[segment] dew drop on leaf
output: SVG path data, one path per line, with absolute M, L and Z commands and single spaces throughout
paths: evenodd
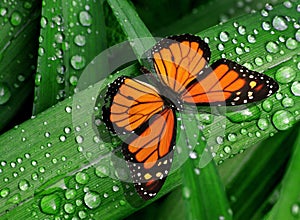
M 262 103 L 262 107 L 264 111 L 269 112 L 272 110 L 273 106 L 273 102 L 268 99 L 266 100 Z
M 230 154 L 232 150 L 230 146 L 229 147 L 228 145 L 224 147 L 223 150 L 226 154 Z
M 42 17 L 40 23 L 41 27 L 44 28 L 45 28 L 48 22 L 46 18 L 44 17 Z
M 267 43 L 266 46 L 266 50 L 271 53 L 277 53 L 279 51 L 279 47 L 278 46 L 275 42 L 271 41 Z
M 295 39 L 291 38 L 288 38 L 286 42 L 286 47 L 291 50 L 293 50 L 297 48 L 298 44 L 298 43 Z
M 90 178 L 88 174 L 84 172 L 79 172 L 75 175 L 75 179 L 77 183 L 82 184 L 87 184 Z
M 291 82 L 295 79 L 296 75 L 296 71 L 291 67 L 287 66 L 284 66 L 277 70 L 277 72 L 275 74 L 275 79 L 280 83 L 285 84 Z
M 0 105 L 2 105 L 8 102 L 11 96 L 11 92 L 7 85 L 3 83 L 0 82 Z
M 295 37 L 298 42 L 300 42 L 300 29 L 296 32 Z
M 28 181 L 24 179 L 22 181 L 21 179 L 18 185 L 20 190 L 22 191 L 26 191 L 29 187 L 30 185 Z
M 251 43 L 255 43 L 256 41 L 256 39 L 254 35 L 248 35 L 247 38 L 248 42 Z
M 22 14 L 21 16 L 20 12 L 16 11 L 12 13 L 11 16 L 10 21 L 13 26 L 17 26 L 21 24 L 22 20 Z
M 75 208 L 73 204 L 69 203 L 67 203 L 64 205 L 64 209 L 66 213 L 71 214 L 75 212 Z
M 81 11 L 79 14 L 79 20 L 82 26 L 90 26 L 92 23 L 92 18 L 90 14 L 86 11 Z
M 290 112 L 286 110 L 280 110 L 276 112 L 275 113 L 272 118 L 272 121 L 274 125 L 277 130 L 286 130 L 291 127 L 292 127 L 295 121 L 295 119 L 291 112 Z
M 287 108 L 295 106 L 294 105 L 294 100 L 292 98 L 286 97 L 282 100 L 282 103 L 283 107 Z
M 86 61 L 84 57 L 79 55 L 75 55 L 71 57 L 71 61 L 70 61 L 72 66 L 75 70 L 79 70 L 84 68 L 86 64 Z
M 98 193 L 94 192 L 87 192 L 84 197 L 84 202 L 87 207 L 91 209 L 95 209 L 96 208 L 100 205 L 101 201 L 100 196 Z
M 191 195 L 191 192 L 189 188 L 185 186 L 184 186 L 182 190 L 183 196 L 185 199 L 190 199 Z
M 294 94 L 292 95 L 299 96 L 300 96 L 300 82 L 298 81 L 296 82 L 294 82 L 291 87 L 291 92 Z
M 279 16 L 275 16 L 273 19 L 272 23 L 273 27 L 277 30 L 282 31 L 286 30 L 288 27 L 287 23 L 286 25 L 286 21 L 283 17 Z
M 0 196 L 3 198 L 8 196 L 10 193 L 10 192 L 9 188 L 3 188 L 0 192 Z
M 86 43 L 86 39 L 84 35 L 79 35 L 81 34 L 77 35 L 76 35 L 74 39 L 74 43 L 79 46 L 84 46 Z
M 261 118 L 257 121 L 257 125 L 260 130 L 265 130 L 269 127 L 269 123 L 267 119 L 263 118 Z
M 263 30 L 268 31 L 271 29 L 271 26 L 269 22 L 264 21 L 262 24 L 262 26 Z
M 6 15 L 8 11 L 7 8 L 0 8 L 0 16 L 2 16 L 2 17 Z
M 227 135 L 227 139 L 232 142 L 235 142 L 237 139 L 237 135 L 233 133 L 231 133 Z
M 228 32 L 221 32 L 219 36 L 220 40 L 223 42 L 227 42 L 229 40 L 229 36 Z
M 291 214 L 295 217 L 299 217 L 300 213 L 300 208 L 299 204 L 296 203 L 292 205 L 291 210 Z

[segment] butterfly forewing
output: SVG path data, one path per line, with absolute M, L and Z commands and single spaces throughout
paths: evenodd
M 163 105 L 164 103 L 157 90 L 152 86 L 142 81 L 123 76 L 118 78 L 110 85 L 105 99 L 109 106 L 103 106 L 103 118 L 106 123 L 107 127 L 112 131 L 119 134 L 126 133 L 130 133 L 138 128 L 156 113 L 162 111 Z
M 207 44 L 203 40 L 196 36 L 185 34 L 187 35 L 173 36 L 163 39 L 156 44 L 151 51 L 151 55 L 150 59 L 153 63 L 156 74 L 157 73 L 158 77 L 163 84 L 166 85 L 174 91 L 178 93 L 182 92 L 189 83 L 196 78 L 206 65 L 208 60 L 210 59 L 210 51 Z

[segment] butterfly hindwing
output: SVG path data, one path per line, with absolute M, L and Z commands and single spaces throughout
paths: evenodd
M 175 92 L 179 93 L 184 90 L 189 83 L 196 78 L 199 73 L 203 70 L 207 63 L 210 58 L 210 50 L 207 44 L 200 38 L 196 36 L 187 34 L 165 38 L 160 41 L 152 48 L 151 53 L 149 60 L 153 63 L 154 69 L 159 79 L 162 83 L 170 88 Z
M 173 156 L 173 150 L 175 145 L 176 133 L 176 127 L 175 112 L 170 108 L 166 108 L 161 112 L 154 115 L 135 133 L 130 136 L 123 144 L 122 151 L 128 164 L 133 182 L 137 191 L 142 198 L 146 200 L 155 196 L 162 186 L 170 170 Z
M 273 94 L 278 90 L 278 84 L 271 78 L 265 75 L 248 69 L 232 61 L 225 59 L 220 59 L 210 66 L 212 68 L 207 68 L 206 72 L 189 84 L 186 91 L 182 93 L 182 98 L 185 102 L 200 105 L 236 105 L 245 104 L 258 101 L 268 97 Z
M 102 107 L 103 113 L 103 119 L 107 126 L 109 130 L 115 133 L 121 134 L 126 133 L 130 133 L 137 129 L 153 115 L 161 111 L 163 107 L 163 101 L 158 92 L 154 87 L 146 83 L 136 79 L 132 79 L 128 77 L 122 76 L 114 81 L 109 87 L 105 97 L 106 105 Z

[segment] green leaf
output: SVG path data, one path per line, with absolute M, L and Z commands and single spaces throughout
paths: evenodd
M 164 186 L 156 198 L 139 206 L 132 206 L 140 201 L 133 196 L 131 200 L 123 195 L 129 191 L 123 187 L 115 175 L 115 168 L 110 162 L 109 154 L 113 147 L 118 146 L 118 138 L 110 136 L 97 117 L 100 111 L 96 103 L 97 98 L 101 101 L 106 90 L 107 83 L 111 82 L 119 75 L 132 75 L 138 72 L 138 66 L 130 66 L 104 81 L 98 83 L 84 91 L 78 92 L 75 96 L 60 103 L 14 129 L 0 136 L 0 154 L 4 156 L 0 163 L 2 180 L 0 184 L 1 218 L 8 219 L 16 218 L 25 219 L 36 217 L 36 219 L 87 216 L 87 218 L 106 219 L 122 218 L 140 209 L 174 189 L 181 183 L 180 173 L 175 172 L 168 177 Z M 291 49 L 290 38 L 294 39 L 297 31 L 294 27 L 293 19 L 298 18 L 298 13 L 295 5 L 291 8 L 279 6 L 268 12 L 269 17 L 262 17 L 259 13 L 248 15 L 221 25 L 213 27 L 200 34 L 208 41 L 212 52 L 212 60 L 216 60 L 223 56 L 241 63 L 255 70 L 263 71 L 267 74 L 278 77 L 282 75 L 280 68 L 285 67 L 297 68 L 299 48 Z M 281 84 L 281 90 L 277 95 L 258 105 L 262 112 L 259 120 L 240 122 L 232 122 L 222 116 L 214 116 L 201 114 L 197 115 L 199 122 L 203 123 L 203 131 L 208 141 L 209 149 L 213 149 L 214 160 L 220 164 L 227 159 L 260 141 L 269 137 L 272 133 L 289 128 L 300 118 L 297 114 L 299 103 L 299 95 L 296 88 L 300 77 L 296 76 L 290 82 Z M 284 21 L 288 28 L 284 30 L 278 30 L 272 27 L 268 30 L 263 30 L 261 24 L 268 21 L 270 25 L 276 15 L 282 17 L 289 16 L 290 20 Z M 229 37 L 228 41 L 224 42 L 219 40 L 222 31 L 226 31 Z M 293 100 L 293 105 L 287 107 L 282 101 L 287 96 Z M 280 121 L 282 111 L 293 117 L 288 120 Z M 97 68 L 89 68 L 94 71 L 89 74 L 97 74 Z M 111 139 L 106 142 L 102 139 L 103 135 Z M 220 50 L 219 44 L 224 44 L 225 50 Z M 227 125 L 226 130 L 222 128 L 224 121 Z M 279 41 L 280 36 L 284 36 L 285 41 Z M 211 160 L 210 153 L 206 157 Z M 275 44 L 268 44 L 271 40 Z M 253 42 L 252 34 L 256 40 Z
M 300 138 L 299 125 L 298 127 L 297 138 L 293 144 L 294 151 L 291 158 L 289 162 L 288 168 L 282 181 L 282 186 L 281 186 L 279 199 L 268 215 L 266 219 L 299 219 L 300 213 L 299 206 L 300 208 L 300 190 L 299 186 L 300 184 L 300 180 L 297 174 L 300 168 L 300 160 L 299 162 L 300 154 Z
M 34 114 L 39 113 L 74 93 L 77 83 L 83 70 L 92 59 L 99 54 L 102 50 L 106 48 L 106 38 L 103 8 L 103 1 L 98 2 L 92 1 L 83 4 L 76 1 L 65 1 L 60 0 L 53 2 L 48 2 L 44 1 L 42 12 L 39 52 L 38 65 L 36 77 L 35 99 L 34 106 Z
M 9 124 L 11 126 L 23 119 L 31 116 L 24 112 L 30 112 L 32 107 L 32 91 L 33 81 L 32 77 L 35 72 L 36 66 L 35 68 L 37 54 L 36 52 L 38 31 L 39 33 L 38 25 L 40 14 L 40 5 L 37 1 L 32 0 L 28 1 L 14 1 L 14 8 L 10 7 L 10 2 L 6 1 L 0 4 L 0 10 L 0 61 L 0 132 Z

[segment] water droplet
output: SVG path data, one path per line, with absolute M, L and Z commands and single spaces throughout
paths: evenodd
M 246 28 L 243 26 L 239 26 L 238 29 L 239 34 L 244 35 L 246 32 Z
M 75 177 L 75 180 L 80 184 L 87 184 L 89 180 L 89 178 L 90 178 L 88 174 L 84 172 L 78 172 Z
M 219 36 L 220 40 L 223 42 L 227 42 L 229 40 L 229 36 L 228 32 L 221 32 Z
M 251 43 L 255 43 L 256 41 L 256 39 L 254 35 L 248 35 L 247 38 L 248 42 Z
M 0 192 L 0 196 L 3 198 L 8 196 L 10 193 L 10 192 L 9 188 L 3 188 Z
M 287 8 L 291 8 L 292 7 L 292 3 L 290 1 L 286 1 L 282 4 Z
M 258 119 L 259 118 L 261 113 L 260 109 L 256 106 L 253 106 L 253 107 L 245 109 L 244 110 L 227 113 L 226 114 L 227 118 L 232 122 L 237 123 L 248 121 L 247 122 Z
M 243 53 L 243 49 L 239 47 L 236 47 L 235 51 L 238 55 L 242 55 Z
M 287 108 L 295 106 L 294 105 L 294 100 L 292 98 L 286 97 L 282 100 L 282 103 L 283 107 Z
M 224 141 L 223 137 L 219 136 L 216 138 L 216 142 L 219 144 L 222 144 Z
M 0 16 L 2 16 L 2 17 L 6 15 L 8 10 L 5 8 L 0 8 Z
M 268 31 L 271 29 L 271 26 L 269 22 L 264 21 L 262 24 L 262 26 L 263 30 Z
M 218 46 L 217 46 L 219 51 L 223 51 L 225 48 L 223 44 L 218 44 Z
M 191 192 L 189 188 L 185 186 L 184 186 L 182 190 L 183 194 L 183 196 L 185 199 L 189 199 L 191 196 Z
M 6 84 L 0 82 L 0 105 L 2 105 L 8 102 L 11 96 L 11 94 L 10 90 Z
M 230 146 L 229 147 L 228 145 L 224 147 L 223 150 L 226 154 L 230 154 L 232 150 Z
M 86 212 L 81 210 L 81 211 L 78 212 L 78 215 L 80 219 L 84 219 L 88 217 L 86 216 L 88 216 Z
M 16 11 L 12 13 L 10 21 L 13 26 L 17 26 L 21 24 L 22 20 L 22 18 L 21 14 L 17 11 Z
M 76 70 L 79 70 L 84 68 L 86 64 L 86 61 L 84 57 L 79 55 L 76 55 L 71 58 L 71 63 L 72 67 Z
M 276 43 L 277 42 L 273 42 L 271 41 L 267 43 L 266 46 L 266 50 L 271 53 L 277 53 L 279 51 L 279 47 L 278 46 Z
M 62 43 L 64 39 L 64 37 L 62 33 L 56 33 L 54 37 L 55 41 L 58 43 Z
M 266 100 L 262 103 L 262 107 L 264 111 L 269 112 L 272 110 L 273 106 L 272 100 L 271 102 L 268 98 L 267 100 Z
M 293 116 L 291 112 L 284 110 L 280 110 L 276 112 L 275 113 L 272 118 L 272 121 L 276 129 L 281 130 L 286 130 L 291 127 L 294 123 L 295 122 L 295 118 Z
M 286 21 L 283 17 L 279 16 L 275 16 L 272 22 L 273 27 L 277 30 L 282 31 L 286 30 L 288 27 L 286 23 Z
M 267 11 L 264 9 L 261 10 L 261 14 L 263 17 L 267 17 L 269 15 L 268 11 Z
M 73 76 L 75 75 L 71 76 L 69 80 L 71 85 L 76 86 L 78 81 L 78 80 L 77 76 Z
M 72 189 L 68 189 L 68 191 L 67 189 L 65 193 L 65 197 L 67 200 L 74 199 L 75 198 L 77 194 L 76 190 Z
M 79 13 L 79 20 L 81 24 L 81 25 L 86 26 L 90 26 L 92 23 L 92 18 L 90 14 L 86 11 L 83 11 Z
M 291 38 L 288 38 L 286 42 L 286 47 L 291 50 L 293 50 L 297 48 L 298 44 L 298 43 L 295 39 Z
M 254 61 L 257 66 L 262 66 L 263 64 L 263 59 L 259 57 L 256 57 Z
M 268 120 L 266 119 L 262 118 L 258 120 L 257 125 L 260 130 L 266 130 L 268 128 L 269 124 Z
M 291 92 L 294 93 L 292 94 L 296 96 L 300 96 L 300 81 L 296 81 L 298 82 L 294 82 L 291 87 Z
M 300 29 L 295 33 L 295 37 L 298 42 L 300 42 Z
M 47 19 L 44 17 L 42 17 L 40 23 L 41 27 L 44 28 L 45 28 L 48 23 Z
M 233 133 L 231 133 L 227 135 L 227 139 L 232 142 L 235 142 L 237 139 L 237 135 Z
M 74 43 L 79 46 L 84 46 L 86 43 L 86 39 L 84 35 L 76 35 L 74 39 Z
M 26 191 L 29 187 L 30 185 L 28 181 L 24 179 L 22 180 L 20 180 L 19 185 L 19 189 L 23 191 Z
M 119 191 L 119 187 L 117 186 L 113 186 L 112 189 L 114 192 L 118 192 Z
M 100 196 L 98 193 L 94 192 L 89 192 L 85 194 L 84 198 L 84 202 L 87 207 L 91 209 L 95 209 L 96 208 L 100 205 L 101 201 Z
M 275 78 L 278 82 L 283 84 L 292 82 L 295 78 L 296 76 L 296 72 L 292 67 L 288 66 L 284 66 L 277 70 L 276 75 L 275 73 Z
M 296 217 L 299 217 L 300 212 L 300 208 L 299 204 L 296 203 L 292 205 L 291 210 L 291 214 Z
M 71 214 L 75 212 L 75 208 L 73 204 L 69 203 L 67 203 L 64 205 L 64 209 L 66 213 Z

